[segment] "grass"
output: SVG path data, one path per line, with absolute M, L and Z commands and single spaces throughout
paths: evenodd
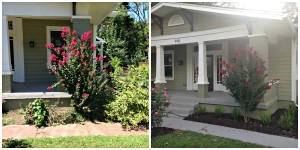
M 149 136 L 147 135 L 132 135 L 128 136 L 83 136 L 85 137 L 79 136 L 62 137 L 54 138 L 32 138 L 21 140 L 15 140 L 7 142 L 2 142 L 2 148 L 10 144 L 4 144 L 7 143 L 12 143 L 13 147 L 18 147 L 18 143 L 22 144 L 22 146 L 25 145 L 26 147 L 41 148 L 148 148 L 149 146 Z
M 263 146 L 244 142 L 236 140 L 229 139 L 221 137 L 214 136 L 201 134 L 199 133 L 188 131 L 184 131 L 176 130 L 176 131 L 166 135 L 157 137 L 151 139 L 151 146 L 154 148 L 261 148 L 265 146 Z

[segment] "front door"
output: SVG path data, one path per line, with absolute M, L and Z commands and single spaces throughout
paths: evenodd
M 208 91 L 213 91 L 214 87 L 214 71 L 213 67 L 214 69 L 213 63 L 214 65 L 213 60 L 213 55 L 207 55 L 207 76 L 209 84 L 208 87 Z M 198 84 L 197 86 L 198 78 L 198 53 L 194 53 L 193 58 L 193 78 L 192 76 L 193 82 L 193 90 L 198 90 Z M 200 73 L 201 75 L 201 72 Z

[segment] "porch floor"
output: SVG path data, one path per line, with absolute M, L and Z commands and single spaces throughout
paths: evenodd
M 17 82 L 13 82 L 12 85 L 12 93 L 20 93 L 37 92 L 57 92 L 57 89 L 55 88 L 51 90 L 47 90 L 47 87 L 53 84 L 53 83 L 48 82 L 36 83 L 25 83 L 27 82 L 21 83 Z

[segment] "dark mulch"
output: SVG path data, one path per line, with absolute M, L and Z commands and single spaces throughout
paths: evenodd
M 203 114 L 196 114 L 198 113 L 189 116 L 184 119 L 197 122 L 201 122 L 211 124 L 218 125 L 235 128 L 242 129 L 259 132 L 269 134 L 283 136 L 298 139 L 298 119 L 296 116 L 295 119 L 294 124 L 292 128 L 288 131 L 281 129 L 278 124 L 278 121 L 280 117 L 286 110 L 282 109 L 278 109 L 272 116 L 272 120 L 270 124 L 268 126 L 262 125 L 260 121 L 255 119 L 250 119 L 250 120 L 246 125 L 246 122 L 245 124 L 242 115 L 238 120 L 234 120 L 231 115 L 232 114 L 224 114 L 223 116 L 219 118 L 213 113 L 209 113 L 207 112 Z
M 174 132 L 175 130 L 171 128 L 161 127 L 155 127 L 151 129 L 151 138 L 158 137 L 156 136 L 161 136 Z

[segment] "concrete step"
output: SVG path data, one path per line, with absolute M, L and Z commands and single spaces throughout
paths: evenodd
M 181 108 L 194 109 L 198 104 L 199 103 L 194 104 L 196 103 L 191 103 L 177 102 L 172 102 L 170 106 L 171 107 L 177 107 Z
M 169 113 L 171 114 L 168 114 L 167 118 L 173 118 L 180 119 L 184 119 L 185 115 L 183 114 L 177 114 L 179 115 L 175 114 L 177 115 L 173 114 Z M 183 116 L 184 116 L 184 117 L 183 118 Z
M 193 114 L 194 110 L 195 109 L 191 109 L 176 107 L 172 107 L 172 106 L 168 108 L 168 111 L 170 111 L 175 114 L 182 114 L 184 116 L 188 116 L 189 114 Z

